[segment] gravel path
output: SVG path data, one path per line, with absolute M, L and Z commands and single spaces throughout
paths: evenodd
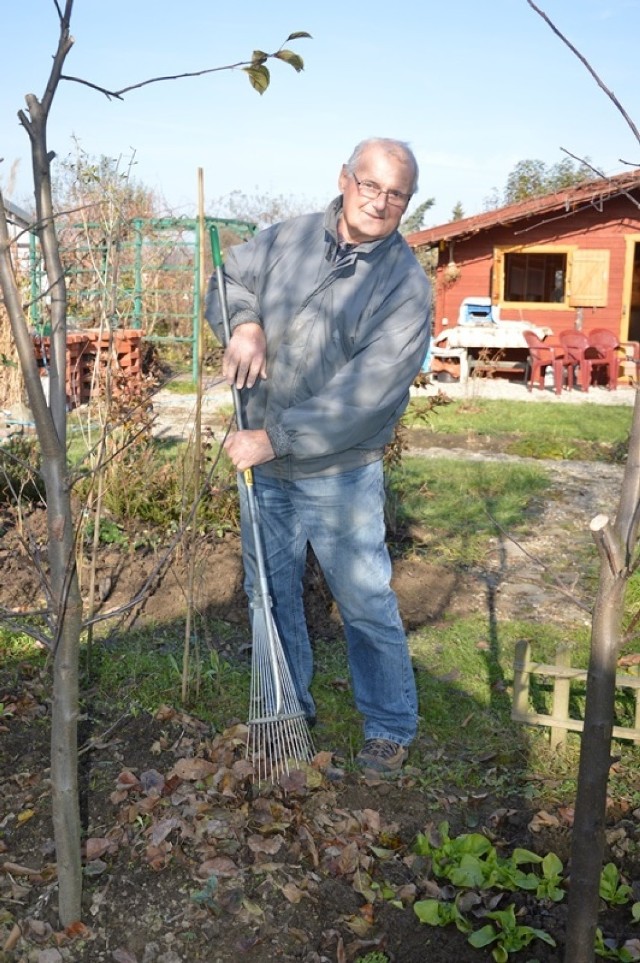
M 496 453 L 444 448 L 430 448 L 413 451 L 423 457 L 451 457 L 473 460 L 527 463 L 543 468 L 551 476 L 552 486 L 539 515 L 529 530 L 514 540 L 508 537 L 495 539 L 493 553 L 484 572 L 477 574 L 479 604 L 486 608 L 488 595 L 499 619 L 540 617 L 542 612 L 545 620 L 563 623 L 579 621 L 590 624 L 591 586 L 585 585 L 585 560 L 591 558 L 597 566 L 597 552 L 589 528 L 591 518 L 602 513 L 615 517 L 624 470 L 622 465 L 575 461 L 545 461 Z M 559 582 L 564 592 L 556 587 Z

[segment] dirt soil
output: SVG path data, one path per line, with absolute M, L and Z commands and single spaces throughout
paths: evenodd
M 25 665 L 0 673 L 0 961 L 154 963 L 299 961 L 303 963 L 351 963 L 378 949 L 391 963 L 470 963 L 491 958 L 489 950 L 473 950 L 454 926 L 435 928 L 419 923 L 412 903 L 439 894 L 427 860 L 411 852 L 416 833 L 433 833 L 443 817 L 459 828 L 473 809 L 478 823 L 505 843 L 569 857 L 571 811 L 540 815 L 526 806 L 507 808 L 491 793 L 481 800 L 431 793 L 410 765 L 399 779 L 386 783 L 345 773 L 322 751 L 309 771 L 292 773 L 277 787 L 257 789 L 249 778 L 244 753 L 245 725 L 214 735 L 201 721 L 167 705 L 156 714 L 119 717 L 103 705 L 82 718 L 80 735 L 85 878 L 83 922 L 63 930 L 56 918 L 57 892 L 49 794 L 48 691 L 46 680 Z M 549 574 L 536 559 L 552 556 L 561 576 L 578 544 L 588 541 L 588 519 L 614 506 L 622 470 L 618 466 L 559 462 L 547 464 L 553 479 L 553 494 L 540 505 L 530 532 L 517 543 L 496 540 L 495 556 L 484 570 L 455 574 L 415 552 L 395 558 L 394 583 L 408 629 L 462 612 L 494 610 L 494 617 L 576 618 L 548 589 Z M 199 609 L 237 626 L 237 647 L 246 649 L 249 635 L 241 584 L 240 548 L 236 537 L 211 535 L 200 548 Z M 158 565 L 158 551 L 106 548 L 100 562 L 99 582 L 103 608 L 117 609 Z M 0 543 L 0 605 L 34 607 L 41 591 L 12 518 L 5 518 Z M 151 597 L 128 616 L 128 624 L 179 623 L 184 619 L 186 567 L 178 553 L 163 570 Z M 529 925 L 540 927 L 557 939 L 557 949 L 537 941 L 513 959 L 549 963 L 561 960 L 566 905 L 509 895 L 500 905 L 515 902 Z M 327 638 L 340 632 L 338 619 L 320 578 L 311 569 L 306 590 L 311 631 Z M 459 457 L 505 457 L 478 444 L 414 431 L 410 447 L 435 456 L 455 444 Z M 615 840 L 638 838 L 640 813 L 612 810 L 608 835 L 611 856 L 624 857 Z M 25 521 L 32 549 L 43 544 L 44 520 L 37 511 Z M 601 918 L 608 935 L 624 940 L 623 913 L 611 910 Z

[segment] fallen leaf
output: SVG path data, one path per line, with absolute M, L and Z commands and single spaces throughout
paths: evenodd
M 314 757 L 312 762 L 312 766 L 317 769 L 324 770 L 331 765 L 333 758 L 333 752 L 325 750 L 317 753 Z
M 261 906 L 257 903 L 247 899 L 244 899 L 243 906 L 250 918 L 254 918 L 260 920 L 264 918 L 264 911 Z
M 558 809 L 558 813 L 561 819 L 563 824 L 569 827 L 572 827 L 574 822 L 575 812 L 574 808 L 570 806 L 561 807 L 561 805 Z
M 176 710 L 169 706 L 163 703 L 157 710 L 154 716 L 156 720 L 163 722 L 168 721 L 172 719 L 177 715 Z
M 81 939 L 85 940 L 90 939 L 94 936 L 92 932 L 82 921 L 78 920 L 65 927 L 64 934 L 70 939 Z
M 119 948 L 112 952 L 112 957 L 115 963 L 138 963 L 138 958 L 128 950 L 123 948 Z
M 284 839 L 280 836 L 265 837 L 255 834 L 248 837 L 247 844 L 250 850 L 255 853 L 260 853 L 274 855 L 281 849 Z
M 248 759 L 242 758 L 234 763 L 232 767 L 232 771 L 237 780 L 243 780 L 253 776 L 254 770 L 252 764 Z
M 538 832 L 545 828 L 552 827 L 558 827 L 560 823 L 559 819 L 555 816 L 543 810 L 541 810 L 533 816 L 528 825 L 529 830 L 532 832 Z
M 123 770 L 118 776 L 116 780 L 116 790 L 129 790 L 135 788 L 139 788 L 140 784 L 137 776 L 129 770 Z
M 370 924 L 373 924 L 375 916 L 374 911 L 374 907 L 372 903 L 367 903 L 360 907 L 360 913 L 365 920 Z
M 248 732 L 249 732 L 247 724 L 243 723 L 238 723 L 228 729 L 223 733 L 225 740 L 246 744 L 248 737 Z
M 150 841 L 153 846 L 157 847 L 167 838 L 174 829 L 181 827 L 181 821 L 175 817 L 171 817 L 154 822 L 146 832 L 150 837 Z
M 201 781 L 216 772 L 219 767 L 205 759 L 199 758 L 185 758 L 177 760 L 173 768 L 173 772 L 181 779 L 187 781 Z
M 222 856 L 218 856 L 203 862 L 198 869 L 197 874 L 200 879 L 206 879 L 212 875 L 220 877 L 232 877 L 240 874 L 241 870 L 238 867 L 230 858 Z
M 164 789 L 165 781 L 164 776 L 155 769 L 150 769 L 140 774 L 140 782 L 143 792 L 149 795 L 160 795 Z
M 111 839 L 103 837 L 89 837 L 86 842 L 86 858 L 89 862 L 102 856 L 107 852 L 113 849 L 114 844 Z
M 342 852 L 339 858 L 336 862 L 336 871 L 342 875 L 350 875 L 355 872 L 358 867 L 360 854 L 359 848 L 356 842 L 352 842 L 343 848 Z
M 28 936 L 31 939 L 37 942 L 45 942 L 51 937 L 53 930 L 50 924 L 45 921 L 31 918 L 27 920 Z
M 282 887 L 282 891 L 285 897 L 290 903 L 295 904 L 299 903 L 303 897 L 304 893 L 292 882 L 289 882 Z
M 360 915 L 343 918 L 345 925 L 355 934 L 360 937 L 364 937 L 371 931 L 371 925 L 365 918 Z
M 51 947 L 40 951 L 39 950 L 35 958 L 35 963 L 62 963 L 63 957 L 58 949 Z
M 303 849 L 307 852 L 311 859 L 314 868 L 318 868 L 320 862 L 317 848 L 312 834 L 306 826 L 303 825 L 298 828 L 298 835 L 302 843 Z

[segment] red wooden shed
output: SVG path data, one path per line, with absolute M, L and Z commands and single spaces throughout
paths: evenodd
M 419 256 L 432 251 L 435 264 L 435 336 L 458 322 L 463 304 L 478 300 L 489 304 L 493 320 L 523 322 L 549 329 L 554 335 L 569 328 L 608 328 L 616 334 L 620 342 L 640 341 L 640 171 L 634 170 L 613 177 L 592 180 L 570 188 L 408 235 L 406 240 Z

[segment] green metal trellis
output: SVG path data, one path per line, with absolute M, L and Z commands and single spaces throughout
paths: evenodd
M 61 252 L 67 275 L 68 299 L 68 320 L 70 329 L 97 326 L 96 321 L 106 318 L 111 327 L 144 330 L 144 340 L 161 343 L 187 343 L 191 345 L 192 375 L 196 380 L 200 309 L 200 232 L 197 218 L 136 218 L 123 225 L 122 235 L 114 240 L 101 237 L 99 224 L 75 225 L 68 233 L 70 237 Z M 30 317 L 34 330 L 47 334 L 47 314 L 46 284 L 36 237 L 31 238 Z M 205 217 L 205 237 L 212 225 L 227 229 L 241 239 L 252 236 L 258 228 L 254 223 L 233 219 Z M 118 257 L 114 258 L 116 243 Z

